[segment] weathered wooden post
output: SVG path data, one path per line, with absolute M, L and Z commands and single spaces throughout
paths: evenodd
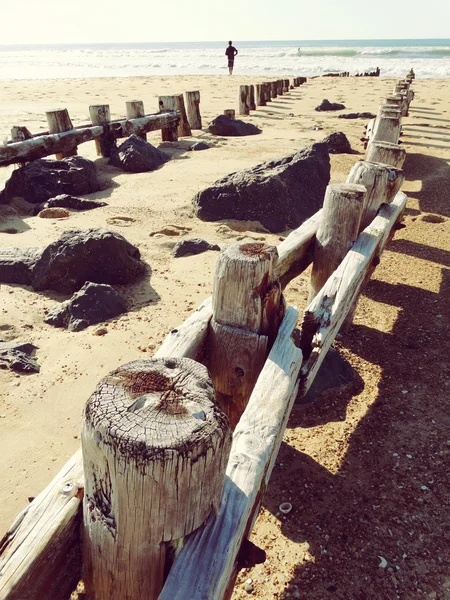
M 371 141 L 378 141 L 394 143 L 398 143 L 400 132 L 400 125 L 401 119 L 398 117 L 378 117 L 375 121 L 374 127 L 371 139 Z
M 139 100 L 133 100 L 129 101 L 126 101 L 126 113 L 127 119 L 131 119 L 143 117 L 145 116 L 145 113 L 143 101 Z M 147 140 L 147 136 L 146 133 L 138 134 L 143 140 Z
M 285 305 L 280 286 L 275 274 L 278 255 L 276 248 L 262 243 L 232 244 L 221 252 L 217 261 L 213 285 L 213 318 L 210 325 L 209 340 L 209 361 L 208 366 L 216 391 L 216 397 L 222 409 L 229 416 L 231 427 L 235 427 L 246 407 L 251 393 L 273 342 L 284 314 Z
M 381 104 L 378 110 L 378 116 L 396 117 L 399 118 L 402 116 L 401 111 L 402 113 L 401 109 L 393 105 L 389 104 Z
M 266 103 L 271 101 L 271 83 L 269 82 L 264 82 L 263 85 L 263 90 Z
M 249 105 L 249 85 L 240 85 L 239 89 L 238 108 L 238 114 L 243 115 L 248 115 L 250 110 Z
M 402 168 L 406 157 L 406 152 L 400 145 L 386 142 L 377 142 L 373 141 L 368 146 L 366 154 L 366 161 L 379 163 L 398 168 Z
M 176 95 L 168 96 L 159 96 L 158 100 L 159 110 L 161 112 L 176 110 L 178 110 L 180 114 L 180 119 L 178 124 L 177 135 L 180 137 L 187 136 L 191 136 L 191 128 L 190 128 L 186 113 L 183 96 L 181 93 Z M 172 132 L 168 137 L 174 137 Z M 165 140 L 168 141 L 177 141 L 175 140 Z
M 270 81 L 270 94 L 272 99 L 275 98 L 277 98 L 277 83 L 276 81 L 272 81 L 271 83 Z
M 289 92 L 290 90 L 290 80 L 288 79 L 284 79 L 284 90 L 285 92 Z
M 403 99 L 401 95 L 399 94 L 394 94 L 396 95 L 391 95 L 386 97 L 386 102 L 384 103 L 391 105 L 395 105 L 400 111 L 403 103 Z
M 206 368 L 192 359 L 163 358 L 129 362 L 101 380 L 85 407 L 83 418 L 82 439 L 85 491 L 83 503 L 85 584 L 90 600 L 156 600 L 162 588 L 170 561 L 169 547 L 182 543 L 184 537 L 202 525 L 219 504 L 231 442 L 229 423 L 215 401 L 213 387 Z
M 254 85 L 249 85 L 249 109 L 252 110 L 256 110 L 255 97 L 255 89 Z
M 50 133 L 60 133 L 65 131 L 69 131 L 74 128 L 67 109 L 57 109 L 59 110 L 47 111 L 46 116 Z M 70 149 L 55 155 L 57 160 L 61 160 L 63 158 L 77 155 L 77 146 L 75 145 Z
M 325 195 L 322 216 L 316 236 L 316 242 L 314 248 L 314 255 L 310 286 L 310 291 L 308 303 L 312 301 L 329 277 L 337 268 L 356 239 L 358 235 L 366 188 L 364 186 L 346 183 L 347 184 L 334 184 L 328 185 Z
M 229 118 L 231 119 L 235 119 L 235 109 L 225 109 L 224 111 L 224 115 Z
M 13 126 L 11 129 L 11 138 L 12 142 L 21 142 L 27 139 L 31 139 L 32 135 L 28 128 L 24 126 Z M 26 161 L 20 161 L 17 163 L 20 167 L 24 166 L 29 163 Z
M 109 122 L 111 121 L 109 105 L 91 105 L 89 108 L 90 117 L 93 125 L 99 125 L 103 126 L 104 132 L 102 136 L 95 140 L 97 150 L 97 154 L 103 157 L 110 157 L 113 151 L 116 147 L 115 139 L 111 134 L 109 127 Z
M 262 83 L 260 84 L 256 84 L 256 105 L 259 106 L 266 106 L 266 103 L 264 89 L 264 84 Z
M 278 80 L 276 81 L 276 85 L 277 95 L 279 96 L 283 95 L 283 86 L 284 88 L 283 80 Z
M 185 91 L 186 100 L 186 104 L 187 116 L 189 124 L 191 129 L 200 130 L 202 129 L 202 123 L 200 111 L 200 91 Z
M 394 198 L 404 181 L 404 175 L 402 170 L 394 167 L 382 164 L 364 161 L 357 161 L 350 171 L 346 183 L 362 185 L 366 188 L 366 192 L 362 209 L 359 231 L 365 229 L 372 221 L 375 217 L 381 205 L 385 203 L 390 203 Z

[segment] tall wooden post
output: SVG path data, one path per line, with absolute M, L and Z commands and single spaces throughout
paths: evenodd
M 57 109 L 59 110 L 47 111 L 46 115 L 50 134 L 73 130 L 73 126 L 67 109 Z M 57 160 L 61 160 L 63 158 L 77 155 L 77 146 L 75 145 L 70 149 L 55 155 Z
M 394 143 L 398 143 L 400 132 L 400 123 L 401 119 L 398 117 L 378 117 L 375 121 L 373 132 L 371 137 L 371 141 L 378 141 Z
M 362 185 L 367 189 L 365 196 L 361 216 L 361 220 L 359 231 L 365 229 L 373 220 L 382 204 L 392 202 L 404 181 L 404 175 L 402 170 L 394 167 L 382 164 L 364 161 L 357 161 L 350 171 L 346 183 Z
M 266 106 L 266 103 L 264 89 L 264 84 L 256 84 L 256 105 L 259 106 Z
M 187 118 L 191 129 L 200 130 L 202 129 L 202 123 L 200 111 L 200 91 L 185 91 L 186 102 Z
M 163 586 L 168 546 L 182 542 L 182 538 L 202 525 L 213 510 L 218 508 L 231 444 L 231 434 L 228 421 L 215 402 L 213 387 L 206 368 L 191 359 L 162 358 L 130 362 L 112 372 L 101 381 L 87 403 L 83 415 L 82 442 L 85 488 L 83 504 L 85 581 L 86 590 L 90 600 L 156 600 Z
M 131 119 L 144 117 L 145 113 L 143 101 L 139 100 L 132 100 L 126 102 L 126 113 L 127 119 Z M 138 134 L 143 140 L 147 140 L 147 136 L 146 133 Z
M 252 110 L 256 110 L 255 95 L 255 89 L 254 85 L 249 85 L 249 109 Z
M 278 80 L 276 81 L 277 91 L 277 95 L 279 96 L 283 95 L 283 86 L 284 88 L 283 80 Z
M 158 100 L 159 110 L 160 112 L 178 110 L 180 114 L 180 119 L 178 125 L 177 133 L 179 137 L 187 136 L 191 136 L 191 129 L 187 117 L 183 96 L 181 93 L 176 95 L 168 96 L 159 96 Z M 177 141 L 175 140 L 166 140 L 169 141 Z
M 248 115 L 250 111 L 249 104 L 249 86 L 245 85 L 240 85 L 239 89 L 238 106 L 238 114 L 243 115 Z
M 97 150 L 97 154 L 103 157 L 110 157 L 116 146 L 115 140 L 111 135 L 109 129 L 109 122 L 111 121 L 109 105 L 91 105 L 89 108 L 90 117 L 93 125 L 102 125 L 104 128 L 104 132 L 102 136 L 95 140 Z
M 406 157 L 406 152 L 400 145 L 386 142 L 374 142 L 369 143 L 366 154 L 366 160 L 370 162 L 380 163 L 398 168 L 402 168 Z
M 327 187 L 324 200 L 322 216 L 316 236 L 313 264 L 310 285 L 309 303 L 312 301 L 329 277 L 337 268 L 356 239 L 358 234 L 366 189 L 363 185 L 347 184 L 332 184 Z
M 285 306 L 280 285 L 275 275 L 275 271 L 278 255 L 276 248 L 260 243 L 230 245 L 222 251 L 217 262 L 213 286 L 213 317 L 210 327 L 209 345 L 210 355 L 208 367 L 216 390 L 216 397 L 222 409 L 229 416 L 231 427 L 235 427 L 246 407 L 252 390 L 274 340 L 284 314 Z
M 277 98 L 277 83 L 276 81 L 272 81 L 271 83 L 270 81 L 270 90 L 271 98 Z

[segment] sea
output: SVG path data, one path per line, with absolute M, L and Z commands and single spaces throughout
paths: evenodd
M 0 45 L 0 79 L 33 79 L 186 75 L 219 75 L 228 73 L 225 51 L 227 41 L 216 42 L 118 43 L 39 45 Z M 419 78 L 450 78 L 450 39 L 403 39 L 399 40 L 239 41 L 233 42 L 239 53 L 235 61 L 235 74 L 276 76 L 280 75 L 301 76 L 316 76 L 347 71 L 351 74 L 373 71 L 379 66 L 382 76 L 401 77 L 412 67 Z

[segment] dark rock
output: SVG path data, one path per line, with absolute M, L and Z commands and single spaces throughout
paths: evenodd
M 330 162 L 326 144 L 317 143 L 279 160 L 263 163 L 255 167 L 230 174 L 196 195 L 193 200 L 195 212 L 200 219 L 207 221 L 215 221 L 223 219 L 256 220 L 260 222 L 271 232 L 278 232 L 297 227 L 321 208 L 326 188 L 330 178 Z
M 86 199 L 67 194 L 62 194 L 49 199 L 46 204 L 46 207 L 60 207 L 78 210 L 81 211 L 95 209 L 95 208 L 107 206 L 106 202 L 96 200 L 92 199 Z
M 13 342 L 0 342 L 0 368 L 4 369 L 8 368 L 16 372 L 25 373 L 39 372 L 40 368 L 35 358 L 32 357 L 33 352 L 38 348 L 31 343 Z
M 32 274 L 34 267 L 41 256 L 43 252 L 44 248 L 0 248 L 0 283 L 28 285 L 31 285 Z
M 255 135 L 263 132 L 261 129 L 250 123 L 246 123 L 240 120 L 232 119 L 229 118 L 224 115 L 220 115 L 212 120 L 209 125 L 208 130 L 211 134 L 223 136 L 242 136 Z
M 23 197 L 28 203 L 41 203 L 62 193 L 78 195 L 83 195 L 99 191 L 100 187 L 97 177 L 96 167 L 93 162 L 79 156 L 73 156 L 60 161 L 41 159 L 33 161 L 27 165 L 14 170 L 4 189 L 0 195 L 0 204 L 9 202 L 15 197 Z
M 36 290 L 50 289 L 63 293 L 72 293 L 78 290 L 88 281 L 99 283 L 124 284 L 134 282 L 146 269 L 146 265 L 140 259 L 139 250 L 119 234 L 102 228 L 103 229 L 73 230 L 68 230 L 56 241 L 48 246 L 44 251 L 34 267 L 31 285 Z
M 338 118 L 349 119 L 359 119 L 357 118 L 371 119 L 376 118 L 376 115 L 372 113 L 368 112 L 362 112 L 360 113 L 350 113 L 342 114 L 338 115 Z
M 327 145 L 329 153 L 338 154 L 348 153 L 352 153 L 351 145 L 348 139 L 344 133 L 340 132 L 335 132 L 326 137 L 322 142 Z
M 122 169 L 128 172 L 136 173 L 152 171 L 160 167 L 171 159 L 165 153 L 159 150 L 149 143 L 138 136 L 133 134 L 116 149 L 110 159 L 109 164 Z
M 172 254 L 175 258 L 194 255 L 202 253 L 209 250 L 220 251 L 220 247 L 217 245 L 213 245 L 202 239 L 196 238 L 192 238 L 194 239 L 184 240 L 177 243 L 172 250 Z
M 345 105 L 338 103 L 332 103 L 330 102 L 326 99 L 324 99 L 320 105 L 315 108 L 315 110 L 319 112 L 326 111 L 335 111 L 347 108 L 345 106 Z
M 204 142 L 197 142 L 191 146 L 190 149 L 192 151 L 199 151 L 203 150 L 210 149 L 211 146 Z
M 64 327 L 71 331 L 79 331 L 91 325 L 96 324 L 123 314 L 126 310 L 125 300 L 109 285 L 87 282 L 82 288 L 71 297 L 69 301 L 64 302 L 49 313 L 44 319 L 46 323 L 59 327 Z

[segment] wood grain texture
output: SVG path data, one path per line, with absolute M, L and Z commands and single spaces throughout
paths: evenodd
M 234 433 L 232 447 L 226 471 L 227 475 L 218 514 L 210 517 L 205 527 L 190 536 L 183 548 L 179 551 L 160 596 L 158 600 L 223 600 L 230 582 L 234 578 L 236 558 L 243 539 L 249 533 L 258 514 L 260 505 L 274 465 L 297 390 L 297 378 L 302 362 L 301 352 L 290 339 L 298 317 L 298 310 L 293 307 L 288 307 L 275 342 L 251 396 L 249 403 Z
M 159 109 L 161 112 L 174 111 L 178 111 L 179 115 L 178 132 L 178 137 L 191 136 L 191 130 L 187 116 L 183 96 L 181 93 L 173 96 L 159 96 L 158 101 Z
M 139 100 L 131 100 L 126 102 L 126 115 L 128 120 L 132 119 L 145 117 L 145 112 L 144 105 L 143 101 Z M 138 133 L 139 137 L 146 141 L 147 137 L 146 133 Z
M 398 143 L 400 132 L 400 123 L 401 119 L 398 117 L 376 117 L 373 132 L 371 137 L 371 141 L 378 141 L 394 143 Z
M 327 352 L 338 332 L 346 316 L 351 309 L 365 280 L 366 275 L 372 265 L 373 259 L 381 254 L 391 234 L 392 229 L 403 213 L 407 200 L 405 193 L 399 192 L 392 203 L 382 206 L 379 213 L 372 223 L 360 234 L 356 242 L 339 266 L 332 274 L 323 287 L 307 308 L 304 314 L 302 326 L 301 345 L 305 359 L 301 372 L 299 397 L 303 396 L 308 391 Z
M 187 118 L 191 129 L 200 130 L 202 129 L 202 121 L 200 111 L 200 91 L 185 91 Z
M 0 543 L 0 600 L 67 600 L 81 576 L 81 539 L 80 535 L 81 513 L 81 502 L 83 495 L 83 474 L 81 456 L 80 449 L 66 464 L 51 482 L 19 515 Z
M 50 111 L 46 112 L 46 116 L 50 133 L 59 133 L 72 130 L 73 126 L 67 109 L 60 109 L 58 110 Z M 77 155 L 77 148 L 75 144 L 72 148 L 60 153 L 56 153 L 56 159 L 59 160 L 66 157 Z
M 239 85 L 238 102 L 238 115 L 248 115 L 250 111 L 249 102 L 249 85 Z
M 406 151 L 400 145 L 386 142 L 371 142 L 368 146 L 366 154 L 366 161 L 383 164 L 401 169 L 403 166 L 406 156 Z

